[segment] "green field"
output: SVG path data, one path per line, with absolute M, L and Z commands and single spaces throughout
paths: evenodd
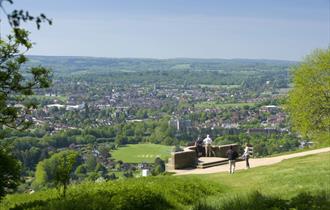
M 242 86 L 240 85 L 213 85 L 202 84 L 198 85 L 202 88 L 204 87 L 211 88 L 225 88 L 229 89 L 238 88 Z
M 28 97 L 31 98 L 39 100 L 55 99 L 65 102 L 69 99 L 68 98 L 67 96 L 53 96 L 37 95 L 33 95 Z
M 168 158 L 169 158 L 171 150 L 172 150 L 172 146 L 168 146 L 155 144 L 128 144 L 128 145 L 121 147 L 120 147 L 116 150 L 112 152 L 112 157 L 113 157 L 117 160 L 121 160 L 128 163 L 140 163 L 144 161 L 149 163 L 154 162 L 155 158 L 159 157 L 164 160 Z
M 253 106 L 256 104 L 254 103 L 229 103 L 223 104 L 225 103 L 218 103 L 213 101 L 211 102 L 202 102 L 195 104 L 195 107 L 200 109 L 215 108 L 219 109 L 223 108 L 234 107 L 243 107 L 247 105 L 248 106 Z

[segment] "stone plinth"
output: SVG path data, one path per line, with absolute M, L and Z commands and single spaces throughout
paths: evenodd
M 168 168 L 171 169 L 178 169 L 191 168 L 195 168 L 197 164 L 197 159 L 196 152 L 193 150 L 188 150 L 184 151 L 171 153 L 171 157 L 169 161 Z
M 167 165 L 167 170 L 183 169 L 192 168 L 196 168 L 197 164 L 198 164 L 198 160 L 195 146 L 192 146 L 184 148 L 184 151 L 176 152 L 171 153 L 171 157 Z M 235 151 L 239 152 L 239 145 L 235 144 L 227 144 L 229 145 L 213 146 L 212 147 L 212 157 L 207 157 L 210 158 L 215 158 L 214 160 L 210 161 L 213 165 L 207 164 L 209 168 L 210 167 L 217 165 L 222 164 L 227 162 L 227 152 L 230 148 L 231 145 Z M 221 158 L 220 162 L 217 158 Z M 201 168 L 205 168 L 207 167 L 203 167 Z

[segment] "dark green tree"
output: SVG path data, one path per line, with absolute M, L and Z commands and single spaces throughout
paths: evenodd
M 34 89 L 49 87 L 51 82 L 50 77 L 51 75 L 50 70 L 40 66 L 29 68 L 22 68 L 22 65 L 26 64 L 28 60 L 24 54 L 32 48 L 32 44 L 29 38 L 29 32 L 20 27 L 22 22 L 35 22 L 38 29 L 39 29 L 42 22 L 47 21 L 50 25 L 52 22 L 44 14 L 40 14 L 40 16 L 31 16 L 28 11 L 20 10 L 14 10 L 10 12 L 6 11 L 4 3 L 13 4 L 13 0 L 0 0 L 0 8 L 1 12 L 5 13 L 8 21 L 12 29 L 11 33 L 4 37 L 0 37 L 0 128 L 1 130 L 4 126 L 13 128 L 26 129 L 32 122 L 28 121 L 26 117 L 30 112 L 32 108 L 36 107 L 36 104 L 31 102 L 24 103 L 24 99 L 28 96 L 32 95 Z M 1 153 L 0 170 L 0 195 L 2 196 L 7 192 L 16 188 L 19 177 L 20 169 L 19 165 L 15 159 L 1 148 L 0 149 Z
M 0 148 L 0 199 L 9 192 L 16 188 L 19 183 L 20 179 L 20 166 L 18 161 L 6 151 L 5 150 Z

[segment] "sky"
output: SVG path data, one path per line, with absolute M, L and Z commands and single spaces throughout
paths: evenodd
M 328 48 L 330 41 L 330 0 L 115 0 L 17 0 L 12 7 L 6 4 L 8 10 L 15 8 L 28 10 L 33 14 L 45 13 L 48 17 L 53 18 L 53 26 L 43 25 L 39 31 L 32 24 L 24 26 L 31 31 L 31 38 L 35 45 L 29 54 L 40 55 L 75 56 L 114 57 L 157 58 L 239 58 L 262 59 L 301 60 L 315 48 Z M 2 34 L 10 28 L 3 20 L 1 26 Z M 2 20 L 4 15 L 0 14 Z

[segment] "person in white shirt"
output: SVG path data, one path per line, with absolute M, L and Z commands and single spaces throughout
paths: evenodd
M 207 136 L 203 141 L 203 142 L 205 149 L 205 156 L 207 157 L 211 157 L 212 147 L 211 149 L 212 140 L 209 136 L 208 134 Z
M 249 159 L 252 154 L 253 150 L 253 147 L 251 145 L 247 144 L 246 145 L 246 146 L 244 150 L 243 158 L 245 159 L 246 164 L 246 168 L 248 169 L 250 168 Z

